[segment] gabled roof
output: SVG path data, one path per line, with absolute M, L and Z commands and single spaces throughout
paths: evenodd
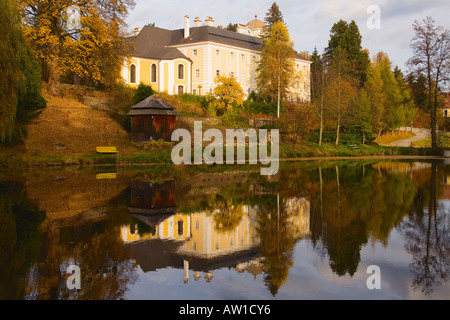
M 137 57 L 158 59 L 165 60 L 172 60 L 178 58 L 190 59 L 176 48 L 170 47 L 166 47 L 171 41 L 172 31 L 155 27 L 145 26 L 137 36 L 127 38 L 130 48 L 130 55 Z
M 174 107 L 167 103 L 163 100 L 154 95 L 152 95 L 135 105 L 131 108 L 132 110 L 127 114 L 132 115 L 171 115 L 175 116 L 178 115 Z
M 190 35 L 188 38 L 184 38 L 184 29 L 174 30 L 170 45 L 171 46 L 200 42 L 210 41 L 230 45 L 253 50 L 258 50 L 261 48 L 263 41 L 259 38 L 223 29 L 207 26 L 203 26 L 199 27 L 194 27 L 190 28 Z
M 239 47 L 252 50 L 260 50 L 263 43 L 261 38 L 239 33 L 224 29 L 208 26 L 190 27 L 189 37 L 184 38 L 184 29 L 170 30 L 149 26 L 145 26 L 137 36 L 127 38 L 132 48 L 130 54 L 137 57 L 160 59 L 165 59 L 169 60 L 179 58 L 183 58 L 192 61 L 175 47 L 181 45 L 209 41 Z M 310 61 L 296 52 L 295 58 Z

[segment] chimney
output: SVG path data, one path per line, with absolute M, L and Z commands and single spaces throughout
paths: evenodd
M 212 26 L 210 27 L 214 26 L 214 19 L 212 17 L 208 16 L 207 16 L 205 20 L 205 24 L 208 26 Z
M 201 25 L 201 21 L 199 17 L 196 17 L 194 21 L 194 26 L 196 27 L 200 27 Z
M 134 29 L 133 33 L 136 37 L 140 32 L 140 28 L 138 27 L 137 27 L 135 28 Z
M 189 25 L 189 16 L 187 15 L 185 15 L 184 26 L 184 38 L 188 38 L 190 33 L 188 32 L 190 32 Z

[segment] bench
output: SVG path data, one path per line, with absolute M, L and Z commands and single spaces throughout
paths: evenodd
M 115 179 L 117 178 L 117 174 L 115 173 L 100 173 L 96 174 L 96 176 L 97 181 L 98 180 L 109 179 Z
M 97 153 L 106 154 L 114 154 L 118 152 L 116 147 L 102 146 L 98 146 L 100 147 L 96 147 L 96 151 Z
M 352 149 L 359 149 L 359 147 L 357 145 L 353 144 L 352 145 L 348 145 L 349 148 Z

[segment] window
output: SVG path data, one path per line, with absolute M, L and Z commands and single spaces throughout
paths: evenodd
M 195 72 L 196 78 L 200 78 L 200 70 L 198 69 L 197 68 Z
M 196 89 L 193 89 L 193 94 L 196 95 Z
M 178 79 L 183 80 L 184 78 L 184 66 L 183 64 L 179 64 L 178 67 Z
M 194 49 L 193 51 L 193 55 L 196 56 L 197 56 L 197 49 Z
M 178 231 L 178 236 L 179 236 L 183 235 L 184 229 L 184 221 L 181 219 L 177 221 Z
M 200 229 L 200 224 L 199 220 L 196 220 L 195 223 L 195 229 L 198 230 Z
M 241 57 L 242 62 L 244 62 L 244 58 L 245 58 L 244 54 L 242 54 Z
M 306 66 L 303 66 L 303 70 L 306 71 Z
M 233 59 L 234 59 L 234 54 L 232 51 L 230 54 L 230 58 Z
M 136 83 L 136 67 L 133 63 L 130 67 L 130 83 Z
M 230 72 L 231 79 L 232 78 L 234 78 L 234 72 Z
M 256 60 L 256 56 L 253 56 L 253 61 L 255 64 Z
M 157 80 L 157 71 L 156 64 L 152 64 L 151 69 L 151 82 L 156 82 Z
M 220 74 L 220 70 L 216 70 L 216 76 L 219 76 Z
M 300 67 L 297 63 L 296 67 L 298 71 L 300 68 Z
M 216 56 L 219 57 L 219 50 L 216 50 Z
M 444 112 L 444 117 L 448 117 L 448 109 L 445 109 Z

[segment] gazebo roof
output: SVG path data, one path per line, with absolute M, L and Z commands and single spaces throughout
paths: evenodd
M 175 111 L 175 107 L 174 107 L 158 97 L 154 95 L 152 95 L 132 107 L 130 112 L 127 114 L 132 115 L 167 115 L 176 116 L 179 114 Z

